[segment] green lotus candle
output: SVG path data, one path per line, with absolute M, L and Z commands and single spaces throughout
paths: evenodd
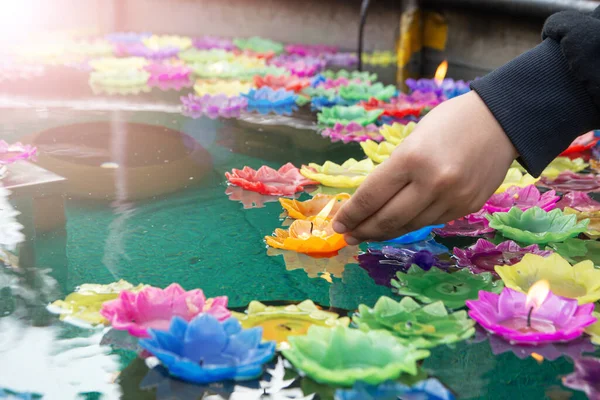
M 447 308 L 451 309 L 464 308 L 466 300 L 478 298 L 478 292 L 481 290 L 499 293 L 505 285 L 500 281 L 493 281 L 493 277 L 491 273 L 474 274 L 465 268 L 454 273 L 448 273 L 434 267 L 427 271 L 425 271 L 416 265 L 412 265 L 407 273 L 398 272 L 396 280 L 391 281 L 394 291 L 400 295 L 411 296 L 424 303 L 432 303 L 436 301 L 442 301 Z
M 374 110 L 368 111 L 360 106 L 333 106 L 335 107 L 325 108 L 317 115 L 319 123 L 329 126 L 334 126 L 336 122 L 346 125 L 352 122 L 355 122 L 363 126 L 374 123 L 382 113 L 382 110 Z
M 521 242 L 529 244 L 543 244 L 551 242 L 560 242 L 586 231 L 589 220 L 585 220 L 577 221 L 576 215 L 566 215 L 559 209 L 555 209 L 547 212 L 538 207 L 534 207 L 527 210 L 523 211 L 517 207 L 513 207 L 507 212 L 501 212 L 495 213 L 486 217 L 489 221 L 489 226 L 500 232 L 505 237 Z
M 328 328 L 317 326 L 311 326 L 306 336 L 292 336 L 288 338 L 290 347 L 282 351 L 285 357 L 298 369 L 317 382 L 345 386 L 350 386 L 359 381 L 363 381 L 369 384 L 376 385 L 391 379 L 396 379 L 404 372 L 415 376 L 418 372 L 417 361 L 425 358 L 430 355 L 429 351 L 403 345 L 393 335 L 386 331 L 374 331 L 364 332 L 360 330 L 343 327 Z
M 394 334 L 401 343 L 419 348 L 429 348 L 444 344 L 448 344 L 464 340 L 472 336 L 475 331 L 474 327 L 475 321 L 468 318 L 466 311 L 462 310 L 449 314 L 443 302 L 439 301 L 423 306 L 410 297 L 405 297 L 398 302 L 388 297 L 382 296 L 372 309 L 364 305 L 359 305 L 359 313 L 352 318 L 361 330 L 367 331 L 372 330 L 387 330 Z
M 325 78 L 331 79 L 336 80 L 334 79 L 344 78 L 350 80 L 359 80 L 365 82 L 372 82 L 377 80 L 377 74 L 366 71 L 361 72 L 359 71 L 354 71 L 342 70 L 336 71 L 328 70 L 321 73 Z
M 387 101 L 395 95 L 397 91 L 396 87 L 392 85 L 385 86 L 379 82 L 371 85 L 367 84 L 352 84 L 340 87 L 339 94 L 343 99 L 351 101 L 359 101 L 363 100 L 366 101 L 372 98 L 374 98 L 378 100 Z
M 575 238 L 569 238 L 563 242 L 557 243 L 549 243 L 548 246 L 563 257 L 568 261 L 573 264 L 588 260 L 592 261 L 595 266 L 600 266 L 600 242 L 591 240 L 583 240 Z
M 263 53 L 272 52 L 276 54 L 282 53 L 284 49 L 283 44 L 268 39 L 255 36 L 256 37 L 244 38 L 237 38 L 232 41 L 239 49 L 253 51 L 259 53 Z

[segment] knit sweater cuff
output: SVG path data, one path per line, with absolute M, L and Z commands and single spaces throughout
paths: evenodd
M 519 161 L 533 176 L 539 176 L 545 167 L 568 146 L 576 137 L 599 126 L 598 113 L 590 96 L 581 82 L 576 79 L 572 73 L 558 43 L 551 39 L 545 39 L 541 44 L 480 79 L 473 81 L 471 87 L 483 100 L 500 124 L 520 155 Z

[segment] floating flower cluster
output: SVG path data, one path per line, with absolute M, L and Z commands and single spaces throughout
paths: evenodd
M 184 114 L 193 118 L 198 118 L 202 116 L 206 116 L 212 119 L 220 118 L 239 118 L 241 112 L 248 107 L 248 102 L 245 98 L 237 96 L 229 97 L 223 94 L 215 95 L 206 94 L 202 96 L 197 96 L 190 94 L 187 96 L 182 96 L 181 98 Z
M 282 255 L 290 276 L 303 268 L 310 277 L 323 278 L 335 288 L 336 280 L 347 279 L 348 263 L 359 263 L 359 270 L 391 295 L 359 306 L 352 325 L 344 310 L 326 310 L 309 300 L 295 304 L 273 305 L 252 301 L 244 312 L 231 312 L 226 297 L 206 298 L 201 289 L 187 291 L 176 284 L 163 289 L 119 281 L 108 285 L 81 285 L 74 293 L 47 306 L 64 321 L 82 326 L 108 325 L 140 339 L 140 345 L 158 360 L 171 376 L 198 384 L 259 378 L 278 348 L 301 374 L 317 382 L 353 387 L 336 391 L 339 398 L 362 398 L 373 393 L 428 396 L 427 381 L 410 386 L 388 381 L 404 374 L 422 374 L 416 364 L 430 354 L 426 349 L 465 340 L 473 335 L 475 323 L 497 350 L 511 348 L 515 354 L 555 356 L 558 347 L 592 341 L 600 345 L 600 315 L 593 305 L 600 299 L 600 244 L 594 240 L 600 237 L 600 205 L 593 192 L 600 192 L 600 178 L 586 168 L 598 168 L 598 161 L 586 158 L 599 139 L 593 132 L 581 136 L 543 171 L 540 181 L 515 162 L 503 182 L 478 212 L 441 225 L 427 226 L 385 243 L 370 243 L 363 254 L 332 229 L 333 220 L 355 189 L 411 135 L 419 135 L 415 122 L 440 103 L 469 91 L 469 83 L 438 76 L 434 79 L 408 80 L 409 94 L 377 81 L 375 73 L 325 69 L 334 66 L 351 67 L 359 60 L 356 54 L 338 52 L 335 47 L 316 45 L 287 45 L 259 37 L 230 39 L 207 36 L 198 38 L 125 32 L 24 51 L 26 63 L 17 65 L 9 59 L 0 66 L 0 82 L 36 77 L 46 72 L 45 65 L 81 66 L 90 70 L 89 84 L 95 93 L 129 95 L 159 89 L 183 90 L 195 86 L 181 97 L 183 114 L 193 118 L 243 118 L 249 113 L 290 115 L 300 108 L 319 110 L 315 127 L 322 136 L 340 143 L 360 142 L 366 158 L 307 163 L 299 169 L 288 163 L 279 169 L 246 167 L 226 173 L 230 198 L 258 206 L 279 201 L 284 210 L 282 226 L 264 235 L 270 256 Z M 582 351 L 564 354 L 577 359 L 575 372 L 564 378 L 564 385 L 596 395 L 597 360 L 580 358 Z M 0 255 L 4 264 L 22 237 L 14 209 L 6 207 L 0 238 Z M 0 176 L 14 161 L 35 159 L 35 148 L 18 143 L 13 145 L 0 141 Z M 365 64 L 385 65 L 397 59 L 394 53 L 378 52 L 362 56 Z M 457 236 L 452 254 L 436 239 Z

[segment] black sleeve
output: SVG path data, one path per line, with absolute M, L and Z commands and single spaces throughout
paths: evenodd
M 480 79 L 473 81 L 471 87 L 483 100 L 501 125 L 520 155 L 519 162 L 535 177 L 578 136 L 600 126 L 600 6 L 590 15 L 574 12 L 561 12 L 550 17 L 545 23 L 541 44 Z

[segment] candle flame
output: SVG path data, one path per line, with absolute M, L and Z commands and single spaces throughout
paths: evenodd
M 327 204 L 317 215 L 315 219 L 316 221 L 323 222 L 327 219 L 333 208 L 337 200 L 336 198 L 332 198 Z
M 534 310 L 540 307 L 547 297 L 550 292 L 550 283 L 546 280 L 540 280 L 532 285 L 529 290 L 527 296 L 526 304 L 526 308 L 534 307 Z
M 535 359 L 537 362 L 541 364 L 544 360 L 544 358 L 543 356 L 535 352 L 531 354 L 531 357 Z
M 445 60 L 437 67 L 434 77 L 435 82 L 439 85 L 441 85 L 447 73 L 448 67 L 448 62 L 449 61 Z

